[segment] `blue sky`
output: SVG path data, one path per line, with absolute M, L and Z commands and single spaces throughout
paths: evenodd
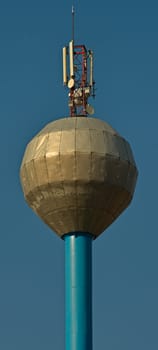
M 116 222 L 99 238 L 93 243 L 93 307 L 94 349 L 123 350 L 158 350 L 158 323 L 158 237 L 157 233 L 158 159 L 158 3 L 154 1 L 89 1 L 74 1 L 76 12 L 75 36 L 77 44 L 84 43 L 95 52 L 95 78 L 97 86 L 97 94 L 95 102 L 95 116 L 110 123 L 117 131 L 129 141 L 132 147 L 139 170 L 139 177 L 135 194 L 132 204 Z M 71 38 L 71 1 L 33 0 L 21 1 L 1 0 L 0 5 L 0 102 L 1 134 L 0 140 L 1 152 L 1 220 L 0 243 L 0 348 L 4 350 L 64 349 L 64 243 L 42 223 L 28 207 L 24 200 L 19 179 L 19 169 L 25 147 L 29 140 L 48 122 L 68 115 L 67 100 L 67 92 L 62 86 L 61 49 Z

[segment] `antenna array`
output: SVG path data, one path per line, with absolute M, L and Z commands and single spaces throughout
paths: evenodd
M 68 105 L 70 109 L 70 116 L 93 114 L 94 112 L 93 107 L 88 104 L 88 98 L 92 96 L 94 99 L 95 95 L 95 83 L 93 77 L 93 51 L 86 49 L 85 45 L 74 45 L 74 8 L 72 8 L 72 35 L 73 39 L 69 42 L 69 46 L 63 47 L 63 84 L 69 88 L 69 100 Z M 68 68 L 68 60 L 69 62 L 69 71 Z

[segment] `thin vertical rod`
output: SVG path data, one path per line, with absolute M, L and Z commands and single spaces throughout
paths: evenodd
M 75 14 L 74 7 L 72 4 L 72 39 L 74 43 L 74 18 Z
M 89 234 L 77 233 L 73 233 L 75 234 L 64 235 L 65 245 L 65 285 L 66 297 L 65 301 L 66 323 L 66 350 L 92 350 L 92 236 Z

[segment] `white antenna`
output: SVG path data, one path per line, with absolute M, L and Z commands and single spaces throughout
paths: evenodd
M 93 85 L 93 51 L 91 50 L 89 50 L 90 65 L 90 71 L 89 84 L 92 88 Z
M 73 41 L 72 39 L 69 43 L 69 50 L 70 64 L 70 77 L 73 78 L 74 76 L 74 59 L 73 55 L 74 57 L 74 51 L 73 53 L 74 49 Z
M 65 47 L 63 47 L 63 85 L 67 85 L 67 48 Z

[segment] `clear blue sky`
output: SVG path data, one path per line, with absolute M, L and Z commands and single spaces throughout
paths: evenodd
M 97 95 L 95 103 L 95 116 L 108 122 L 129 141 L 132 147 L 139 170 L 139 177 L 135 195 L 131 206 L 125 212 L 93 245 L 93 305 L 94 349 L 123 350 L 158 350 L 158 234 L 157 226 L 158 170 L 158 1 L 128 1 L 118 0 L 104 1 L 76 0 L 76 42 L 84 43 L 95 52 L 95 78 L 97 85 Z M 68 115 L 67 100 L 67 93 L 62 86 L 61 49 L 71 38 L 71 1 L 1 0 L 0 5 L 0 69 L 1 167 L 0 175 L 1 183 L 0 275 L 0 350 L 41 350 L 64 349 L 64 243 L 39 220 L 24 201 L 19 179 L 19 169 L 24 150 L 29 140 L 49 121 Z

